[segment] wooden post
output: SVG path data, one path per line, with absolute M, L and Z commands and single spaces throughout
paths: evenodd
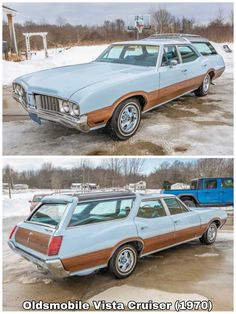
M 11 43 L 11 50 L 13 50 L 18 56 L 18 52 L 16 39 L 15 30 L 13 20 L 13 16 L 11 14 L 7 14 L 8 22 L 9 31 L 10 35 Z

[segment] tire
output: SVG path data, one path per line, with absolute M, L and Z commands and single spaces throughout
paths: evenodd
M 111 119 L 108 123 L 107 128 L 107 132 L 112 139 L 118 141 L 123 141 L 128 139 L 133 136 L 136 132 L 139 126 L 141 119 L 141 107 L 139 101 L 135 98 L 131 98 L 126 100 L 119 104 L 114 113 Z
M 128 244 L 122 246 L 116 250 L 111 259 L 109 263 L 109 268 L 112 273 L 116 278 L 121 279 L 128 277 L 134 270 L 136 266 L 138 258 L 138 254 L 137 251 L 134 246 Z
M 206 231 L 202 236 L 200 239 L 200 242 L 207 245 L 210 245 L 214 243 L 216 239 L 217 233 L 217 227 L 216 223 L 212 222 Z
M 196 205 L 195 201 L 189 198 L 183 198 L 182 200 L 185 204 L 186 206 L 191 207 L 196 207 Z
M 209 73 L 207 73 L 202 83 L 198 89 L 194 91 L 195 95 L 199 97 L 202 97 L 207 95 L 208 94 L 211 82 L 211 78 Z

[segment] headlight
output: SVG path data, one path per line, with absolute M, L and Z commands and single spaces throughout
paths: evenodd
M 80 110 L 79 105 L 71 103 L 71 114 L 78 116 L 80 115 Z
M 69 103 L 65 101 L 62 102 L 62 107 L 61 107 L 63 111 L 63 112 L 68 113 L 69 113 L 70 110 Z

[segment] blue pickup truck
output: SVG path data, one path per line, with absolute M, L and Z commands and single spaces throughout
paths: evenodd
M 222 177 L 220 178 L 203 178 L 193 179 L 191 182 L 190 189 L 186 189 L 182 190 L 183 189 L 173 190 L 164 190 L 163 193 L 166 194 L 170 194 L 178 196 L 187 206 L 191 207 L 195 207 L 203 205 L 206 206 L 224 206 L 233 205 L 233 177 Z

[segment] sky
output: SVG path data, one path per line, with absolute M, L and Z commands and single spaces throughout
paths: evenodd
M 69 23 L 73 25 L 81 24 L 82 25 L 99 25 L 103 24 L 104 20 L 114 20 L 117 18 L 122 18 L 126 23 L 127 21 L 128 15 L 147 14 L 160 7 L 168 10 L 172 14 L 181 18 L 183 15 L 189 18 L 194 18 L 197 23 L 203 24 L 207 23 L 218 15 L 219 9 L 223 9 L 223 14 L 226 20 L 230 18 L 230 13 L 233 7 L 232 3 L 221 2 L 201 3 L 180 3 L 176 2 L 172 3 L 160 2 L 134 2 L 118 3 L 114 2 L 78 3 L 61 2 L 59 3 L 54 2 L 42 3 L 36 2 L 32 3 L 16 2 L 3 3 L 9 7 L 18 11 L 20 13 L 15 17 L 15 21 L 19 23 L 23 23 L 27 20 L 31 20 L 38 22 L 44 19 L 51 24 L 55 23 L 58 17 L 62 17 Z
M 69 168 L 69 169 L 79 165 L 81 158 L 77 157 L 71 157 L 50 157 L 40 158 L 36 157 L 30 158 L 32 157 L 15 158 L 13 157 L 3 158 L 3 166 L 10 165 L 13 169 L 18 171 L 29 170 L 36 170 L 41 167 L 43 163 L 48 162 L 52 163 L 56 167 Z M 154 169 L 159 167 L 163 162 L 167 161 L 172 164 L 175 160 L 186 161 L 186 162 L 196 160 L 197 158 L 157 158 L 150 158 L 145 158 L 145 162 L 144 162 L 142 174 L 147 174 L 151 173 Z M 85 159 L 89 160 L 89 164 L 93 167 L 100 166 L 98 165 L 104 164 L 105 158 L 101 158 L 87 157 L 81 159 Z

